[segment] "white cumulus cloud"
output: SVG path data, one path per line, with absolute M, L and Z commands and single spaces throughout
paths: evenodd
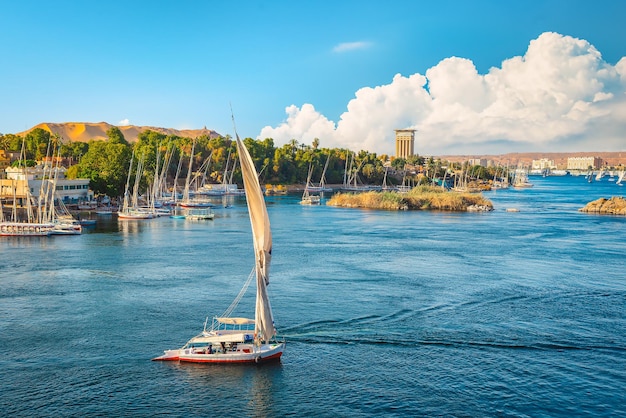
M 397 74 L 389 84 L 359 89 L 336 124 L 307 104 L 299 108 L 293 104 L 286 108 L 287 119 L 277 127 L 266 126 L 260 133 L 259 138 L 272 137 L 278 146 L 294 139 L 309 144 L 313 138 L 319 138 L 323 147 L 342 147 L 393 155 L 395 147 L 395 129 L 417 128 L 416 153 L 423 154 L 500 153 L 519 151 L 607 151 L 625 149 L 626 142 L 626 56 L 613 66 L 604 61 L 599 51 L 587 41 L 547 31 L 530 42 L 526 54 L 505 60 L 500 67 L 493 67 L 485 74 L 479 74 L 471 59 L 448 57 L 422 74 L 417 73 L 407 77 Z
M 118 122 L 118 126 L 126 126 L 130 125 L 130 122 L 128 118 L 124 119 Z
M 316 111 L 312 104 L 304 104 L 301 109 L 294 105 L 288 106 L 285 110 L 287 114 L 287 118 L 285 122 L 276 128 L 265 127 L 259 136 L 261 138 L 274 138 L 279 143 L 284 144 L 288 142 L 292 139 L 297 139 L 299 143 L 311 144 L 315 138 L 324 138 L 329 140 L 324 143 L 332 143 L 337 145 L 323 145 L 327 147 L 339 146 L 339 143 L 333 142 L 335 134 L 335 124 Z

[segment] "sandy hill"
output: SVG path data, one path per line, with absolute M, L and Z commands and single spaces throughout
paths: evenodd
M 115 126 L 105 122 L 94 123 L 72 122 L 64 123 L 41 123 L 23 132 L 18 133 L 17 135 L 24 135 L 37 128 L 43 129 L 60 136 L 64 141 L 83 142 L 87 142 L 91 140 L 107 140 L 106 131 Z M 128 126 L 117 126 L 123 134 L 126 140 L 130 142 L 135 142 L 141 132 L 148 130 L 154 131 L 168 135 L 174 135 L 182 137 L 195 138 L 202 135 L 207 135 L 211 137 L 216 137 L 220 135 L 216 132 L 208 129 L 180 130 L 169 128 L 127 125 Z

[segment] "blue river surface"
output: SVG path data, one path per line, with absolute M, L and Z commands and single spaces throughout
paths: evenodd
M 299 205 L 299 195 L 267 197 L 274 242 L 269 292 L 277 328 L 288 344 L 280 364 L 217 366 L 150 361 L 166 349 L 179 347 L 202 330 L 205 318 L 221 314 L 238 293 L 254 264 L 250 224 L 244 198 L 216 201 L 215 220 L 194 222 L 166 217 L 148 221 L 119 221 L 114 217 L 100 217 L 95 227 L 78 236 L 0 240 L 0 415 L 13 417 L 104 416 L 340 416 L 512 416 L 517 417 L 626 416 L 626 217 L 582 213 L 577 210 L 596 198 L 624 195 L 625 189 L 606 179 L 588 184 L 583 177 L 531 177 L 533 189 L 486 191 L 496 210 L 486 213 L 457 213 L 430 211 L 380 211 Z M 240 316 L 253 316 L 254 289 L 240 302 Z

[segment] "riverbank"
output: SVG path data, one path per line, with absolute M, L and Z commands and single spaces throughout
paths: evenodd
M 480 194 L 448 192 L 437 187 L 419 186 L 406 193 L 388 192 L 342 193 L 335 194 L 328 200 L 327 205 L 331 206 L 391 210 L 431 210 L 454 211 L 493 211 L 493 203 Z

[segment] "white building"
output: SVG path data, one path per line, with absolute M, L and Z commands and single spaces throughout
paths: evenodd
M 58 170 L 55 191 L 56 197 L 66 203 L 76 203 L 92 201 L 94 197 L 93 191 L 89 189 L 89 179 L 65 179 L 66 168 L 62 167 L 57 168 L 50 174 L 50 167 L 37 166 L 25 168 L 9 167 L 5 169 L 7 176 L 7 180 L 0 180 L 2 194 L 4 198 L 12 198 L 15 185 L 20 184 L 18 190 L 23 190 L 26 183 L 30 191 L 31 196 L 38 197 L 46 182 L 53 181 L 54 175 L 54 171 Z M 23 198 L 18 191 L 17 198 Z
M 534 170 L 539 170 L 539 171 L 548 169 L 551 170 L 555 170 L 557 167 L 553 160 L 545 159 L 547 158 L 541 158 L 543 159 L 536 160 L 532 160 L 531 169 Z
M 483 158 L 478 158 L 480 159 L 470 159 L 469 161 L 469 165 L 473 166 L 477 166 L 487 167 L 488 165 L 488 160 Z

